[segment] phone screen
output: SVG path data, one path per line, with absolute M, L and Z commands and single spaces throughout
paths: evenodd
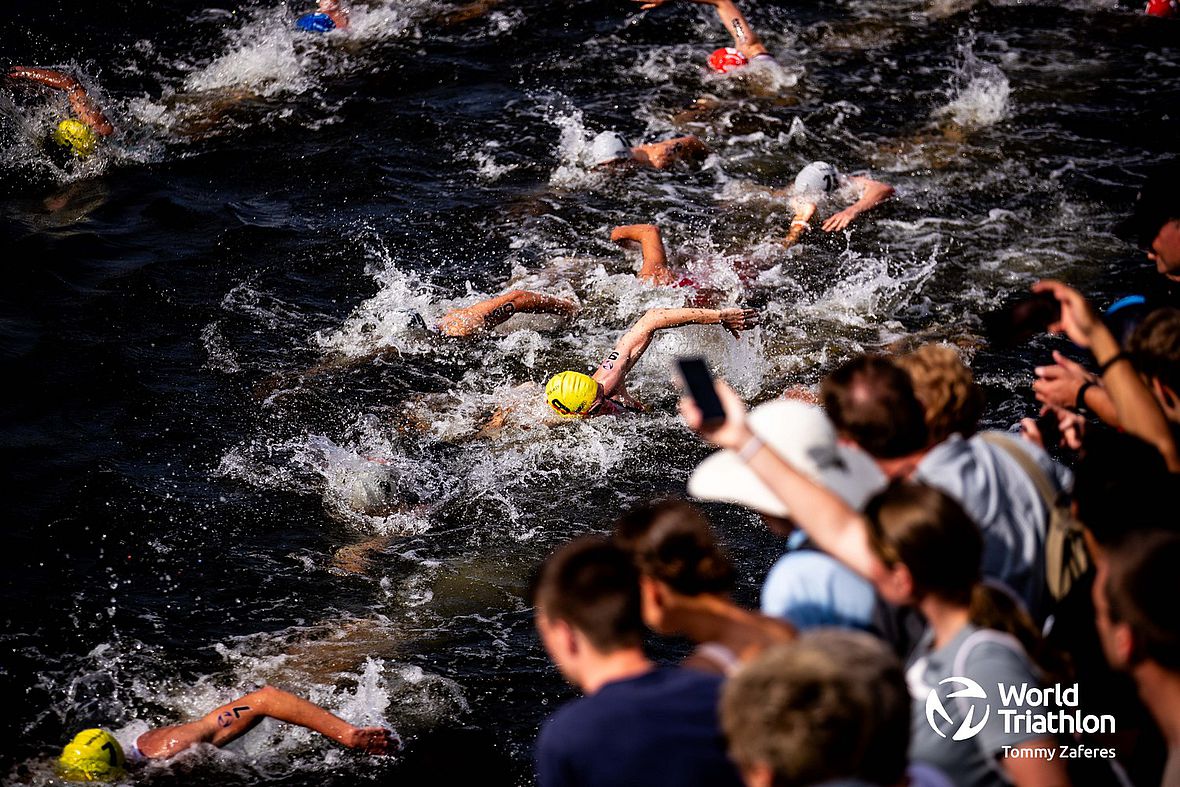
M 705 424 L 715 425 L 725 421 L 724 409 L 715 389 L 713 378 L 703 358 L 701 357 L 679 358 L 677 362 L 680 375 L 688 392 L 700 410 Z

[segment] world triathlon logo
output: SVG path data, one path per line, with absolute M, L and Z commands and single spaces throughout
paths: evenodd
M 987 700 L 986 692 L 977 682 L 969 678 L 958 676 L 951 676 L 940 681 L 939 685 L 954 683 L 964 687 L 947 695 L 948 699 L 960 701 L 968 706 L 966 714 L 952 736 L 952 740 L 959 741 L 973 738 L 984 728 L 990 716 L 990 704 L 983 704 L 983 718 L 976 722 L 974 718 L 977 706 L 972 700 Z M 937 688 L 930 690 L 926 700 L 926 720 L 931 727 L 942 739 L 947 737 L 941 726 L 954 726 L 954 722 L 944 706 Z M 937 721 L 936 716 L 944 720 L 942 725 Z

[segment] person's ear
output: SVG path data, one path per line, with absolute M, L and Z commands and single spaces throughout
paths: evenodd
M 914 581 L 910 571 L 904 564 L 899 563 L 887 568 L 877 586 L 884 600 L 892 604 L 899 605 L 914 602 Z
M 667 599 L 666 590 L 661 582 L 645 575 L 640 575 L 639 582 L 642 615 L 645 623 L 650 627 L 658 626 L 667 607 Z
M 1112 623 L 1111 632 L 1113 641 L 1112 646 L 1113 651 L 1118 661 L 1118 666 L 1125 666 L 1134 664 L 1137 660 L 1134 636 L 1129 625 L 1124 622 Z
M 1160 403 L 1168 420 L 1173 421 L 1180 420 L 1180 406 L 1177 405 L 1180 398 L 1172 388 L 1162 382 L 1157 378 L 1152 378 L 1151 384 L 1153 392 Z

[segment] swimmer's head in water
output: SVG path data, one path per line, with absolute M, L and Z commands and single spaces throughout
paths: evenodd
M 614 131 L 605 131 L 598 134 L 591 142 L 589 150 L 589 157 L 594 166 L 602 165 L 621 160 L 628 160 L 634 157 L 631 147 L 623 136 Z
M 319 12 L 314 12 L 303 15 L 296 20 L 296 26 L 302 30 L 309 32 L 322 33 L 326 33 L 336 28 L 335 22 L 327 14 Z
M 598 396 L 599 384 L 591 377 L 583 373 L 572 371 L 564 371 L 550 378 L 545 390 L 546 402 L 557 412 L 564 417 L 580 417 L 588 414 Z
M 708 58 L 708 65 L 715 72 L 723 74 L 736 70 L 748 64 L 749 60 L 737 49 L 730 47 L 723 47 L 715 50 Z
M 73 781 L 110 781 L 118 779 L 124 775 L 125 759 L 121 746 L 112 734 L 105 730 L 93 728 L 78 733 L 63 749 L 58 762 L 59 773 L 65 779 Z
M 67 149 L 76 156 L 80 158 L 85 158 L 93 154 L 96 148 L 97 140 L 93 130 L 84 123 L 76 119 L 70 118 L 60 122 L 53 133 L 53 140 L 60 146 Z
M 810 194 L 826 194 L 835 191 L 839 183 L 839 174 L 835 167 L 825 162 L 816 161 L 806 166 L 799 172 L 794 182 L 795 193 L 799 195 Z

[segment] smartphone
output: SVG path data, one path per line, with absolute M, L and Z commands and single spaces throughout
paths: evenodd
M 983 322 L 986 335 L 992 344 L 999 347 L 1012 347 L 1046 331 L 1048 327 L 1060 319 L 1060 302 L 1050 293 L 1040 293 L 1033 296 L 1020 299 L 1003 308 L 983 316 Z
M 1057 450 L 1061 442 L 1063 436 L 1056 413 L 1050 411 L 1038 417 L 1036 423 L 1045 451 L 1050 452 Z
M 689 394 L 702 414 L 704 426 L 717 426 L 726 420 L 724 410 L 715 388 L 713 378 L 703 358 L 697 357 L 686 357 L 676 360 L 680 376 Z

